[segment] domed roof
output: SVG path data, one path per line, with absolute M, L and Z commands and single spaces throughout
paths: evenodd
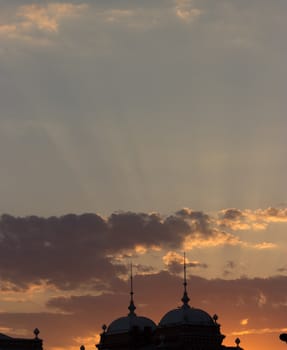
M 113 321 L 109 326 L 107 330 L 107 334 L 124 333 L 129 332 L 133 327 L 137 327 L 140 331 L 144 331 L 144 330 L 147 326 L 153 330 L 157 329 L 155 324 L 151 319 L 144 317 L 138 316 L 135 314 L 129 314 L 129 315 L 125 317 L 121 317 Z
M 183 325 L 214 325 L 214 321 L 210 315 L 206 312 L 200 309 L 194 308 L 187 305 L 183 305 L 182 307 L 172 310 L 166 313 L 160 321 L 159 326 L 166 327 L 166 326 Z
M 185 259 L 185 253 L 184 255 L 184 281 L 183 285 L 184 287 L 184 291 L 183 296 L 181 300 L 183 304 L 181 307 L 172 310 L 166 313 L 163 317 L 159 323 L 160 328 L 161 327 L 173 326 L 178 325 L 204 325 L 209 326 L 215 324 L 215 320 L 211 318 L 211 316 L 206 312 L 200 309 L 190 307 L 189 302 L 189 298 L 187 292 L 186 266 Z
M 144 331 L 144 329 L 149 327 L 152 331 L 156 329 L 156 325 L 151 319 L 141 316 L 137 316 L 135 312 L 136 308 L 134 304 L 133 295 L 134 294 L 133 289 L 133 283 L 132 264 L 131 267 L 131 271 L 130 280 L 131 284 L 130 297 L 130 303 L 128 307 L 129 313 L 127 316 L 118 318 L 111 323 L 107 329 L 107 334 L 125 333 L 130 331 L 135 327 L 137 327 L 139 331 Z

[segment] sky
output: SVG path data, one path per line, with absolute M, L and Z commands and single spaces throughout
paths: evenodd
M 287 332 L 287 297 L 286 227 L 287 223 L 286 150 L 287 69 L 286 22 L 287 4 L 286 0 L 82 0 L 66 1 L 0 0 L 0 281 L 0 333 L 29 337 L 37 326 L 48 350 L 74 350 L 84 343 L 87 349 L 93 349 L 103 324 L 126 314 L 129 301 L 128 265 L 134 263 L 135 301 L 138 313 L 159 321 L 167 311 L 179 305 L 182 292 L 182 255 L 186 250 L 188 265 L 188 287 L 192 305 L 218 315 L 227 346 L 234 344 L 234 339 L 240 337 L 244 350 L 283 349 L 287 346 L 278 340 L 279 333 Z

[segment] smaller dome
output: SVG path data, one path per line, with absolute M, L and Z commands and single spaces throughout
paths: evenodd
M 156 327 L 156 324 L 150 319 L 145 317 L 139 316 L 134 315 L 136 314 L 132 314 L 125 317 L 121 317 L 113 321 L 109 326 L 107 330 L 107 334 L 124 333 L 129 332 L 133 327 L 137 327 L 140 331 L 144 331 L 144 329 L 148 327 L 155 331 Z
M 159 326 L 163 327 L 179 325 L 204 325 L 209 326 L 215 323 L 211 316 L 206 312 L 200 309 L 195 308 L 187 306 L 188 305 L 184 305 L 177 309 L 172 310 L 166 313 L 160 321 Z

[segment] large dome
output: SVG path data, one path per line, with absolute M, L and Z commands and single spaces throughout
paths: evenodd
M 137 327 L 140 331 L 144 331 L 144 329 L 148 327 L 152 330 L 156 330 L 156 325 L 151 319 L 133 314 L 131 314 L 125 317 L 121 317 L 115 320 L 111 323 L 107 329 L 107 334 L 125 333 L 130 331 L 132 328 Z
M 107 329 L 106 335 L 115 334 L 126 333 L 136 328 L 138 331 L 143 332 L 147 329 L 153 331 L 156 329 L 156 325 L 151 319 L 141 316 L 137 316 L 135 312 L 136 308 L 134 304 L 133 297 L 133 285 L 132 264 L 131 267 L 131 278 L 130 276 L 131 281 L 130 302 L 129 307 L 128 305 L 129 313 L 127 316 L 118 318 L 111 323 Z
M 179 325 L 205 325 L 207 326 L 214 325 L 214 321 L 210 315 L 206 312 L 200 309 L 194 308 L 187 305 L 183 305 L 182 307 L 172 310 L 166 313 L 160 321 L 159 326 L 163 327 Z
M 182 325 L 186 325 L 207 326 L 212 326 L 216 323 L 214 318 L 213 320 L 210 315 L 206 312 L 200 309 L 190 307 L 189 302 L 189 298 L 187 292 L 186 267 L 185 258 L 185 254 L 184 253 L 184 281 L 183 285 L 184 287 L 184 291 L 183 296 L 181 300 L 183 304 L 179 308 L 171 310 L 164 315 L 159 323 L 160 328 L 161 327 L 175 326 Z

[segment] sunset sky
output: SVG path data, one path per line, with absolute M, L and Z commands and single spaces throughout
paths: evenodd
M 129 299 L 128 266 L 133 261 L 136 312 L 158 322 L 167 311 L 178 306 L 182 295 L 182 254 L 186 250 L 188 266 L 188 287 L 191 304 L 219 317 L 226 345 L 234 345 L 234 339 L 239 337 L 244 350 L 284 350 L 287 346 L 278 339 L 280 333 L 287 332 L 287 136 L 287 44 L 287 0 L 81 0 L 67 1 L 0 0 L 0 243 L 0 333 L 31 338 L 34 327 L 39 327 L 46 350 L 74 350 L 85 344 L 87 350 L 94 349 L 102 324 L 127 314 Z

